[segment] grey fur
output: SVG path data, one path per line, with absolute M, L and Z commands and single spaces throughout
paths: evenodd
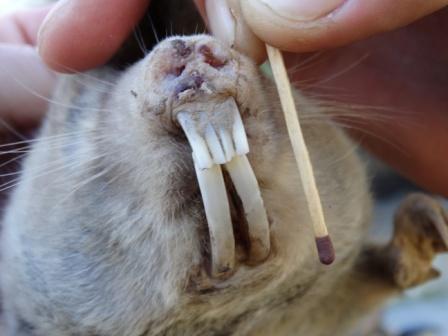
M 353 145 L 340 129 L 303 96 L 296 94 L 299 114 L 319 116 L 320 123 L 304 124 L 304 133 L 311 156 L 329 230 L 335 245 L 337 260 L 330 268 L 319 264 L 305 201 L 275 88 L 269 79 L 264 78 L 248 59 L 207 36 L 183 37 L 190 45 L 207 44 L 233 61 L 229 77 L 235 79 L 233 90 L 242 113 L 251 148 L 249 158 L 259 181 L 271 224 L 272 253 L 267 261 L 257 266 L 248 266 L 239 261 L 236 273 L 226 281 L 209 279 L 205 265 L 208 257 L 206 224 L 187 140 L 172 121 L 167 97 L 160 94 L 169 89 L 160 74 L 176 61 L 164 55 L 172 50 L 170 40 L 163 42 L 146 58 L 122 73 L 101 70 L 90 75 L 117 83 L 112 87 L 103 84 L 103 90 L 93 90 L 99 83 L 87 76 L 62 78 L 40 136 L 24 164 L 23 174 L 6 212 L 2 248 L 1 277 L 8 335 L 61 336 L 228 335 L 346 335 L 346 328 L 358 317 L 397 289 L 387 278 L 370 274 L 359 265 L 371 265 L 361 250 L 371 210 L 371 201 L 363 165 L 352 150 Z M 61 136 L 67 133 L 73 134 L 60 139 L 58 147 L 49 145 L 48 137 Z M 28 333 L 18 332 L 19 317 L 26 318 Z M 215 87 L 227 85 L 226 77 L 210 78 Z M 89 106 L 80 110 L 67 107 L 72 104 Z M 62 166 L 51 167 L 56 162 Z

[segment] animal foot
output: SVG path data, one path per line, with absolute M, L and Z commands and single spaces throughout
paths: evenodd
M 395 224 L 394 235 L 391 242 L 387 248 L 388 253 L 391 258 L 391 268 L 393 279 L 398 287 L 404 289 L 412 287 L 423 283 L 439 276 L 440 272 L 432 267 L 432 262 L 437 253 L 448 252 L 448 215 L 445 209 L 435 199 L 423 194 L 412 194 L 405 199 L 397 211 L 395 217 Z

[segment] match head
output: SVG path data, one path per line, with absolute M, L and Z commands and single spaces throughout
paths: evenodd
M 331 239 L 328 235 L 327 236 L 321 237 L 316 237 L 316 242 L 319 258 L 322 264 L 327 265 L 329 265 L 333 263 L 335 259 L 335 253 Z

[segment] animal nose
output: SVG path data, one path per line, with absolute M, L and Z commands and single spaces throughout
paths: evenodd
M 186 42 L 184 40 L 180 39 L 176 39 L 176 40 L 171 41 L 172 46 L 178 56 L 183 57 L 187 57 L 191 55 L 192 51 L 193 50 L 191 46 L 188 46 Z
M 203 61 L 208 64 L 212 67 L 218 69 L 219 69 L 226 65 L 227 61 L 219 58 L 214 54 L 212 50 L 209 46 L 204 44 L 205 45 L 201 45 L 198 49 L 200 55 L 201 54 L 203 58 Z
M 203 84 L 208 82 L 214 77 L 216 77 L 216 73 L 228 63 L 228 57 L 221 52 L 217 46 L 212 41 L 198 44 L 186 41 L 182 39 L 176 39 L 170 42 L 173 51 L 172 56 L 175 60 L 175 65 L 168 74 L 174 76 L 177 83 L 174 86 L 174 95 L 176 96 L 188 90 L 198 91 Z
M 181 93 L 192 89 L 194 90 L 198 90 L 204 82 L 204 77 L 197 72 L 198 71 L 194 71 L 189 75 L 187 76 L 175 86 L 174 93 L 175 97 L 176 96 Z
M 218 46 L 214 46 L 212 42 L 200 44 L 200 45 L 189 44 L 185 41 L 181 39 L 176 39 L 170 42 L 174 51 L 174 57 L 182 59 L 190 59 L 192 56 L 197 58 L 208 64 L 212 67 L 217 69 L 221 68 L 227 64 L 227 61 L 223 55 L 219 55 L 212 50 Z

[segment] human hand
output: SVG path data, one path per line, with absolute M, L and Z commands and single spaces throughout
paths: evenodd
M 36 50 L 37 32 L 39 27 L 50 7 L 20 11 L 0 17 L 0 117 L 2 122 L 6 122 L 24 129 L 35 124 L 41 119 L 48 103 L 40 97 L 49 97 L 53 87 L 55 76 L 42 62 Z

